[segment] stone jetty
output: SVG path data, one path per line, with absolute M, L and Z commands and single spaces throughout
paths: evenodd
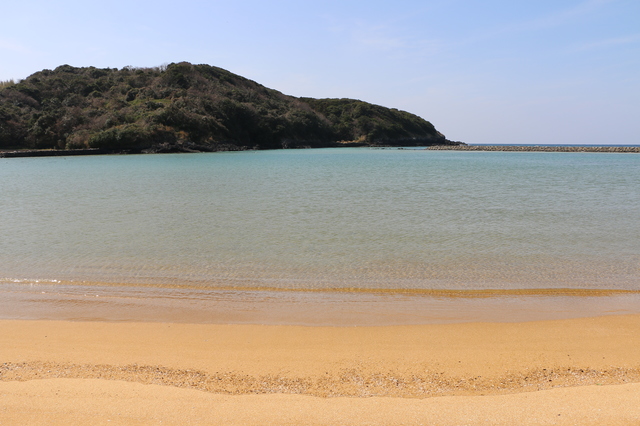
M 531 152 L 596 152 L 619 153 L 640 153 L 640 146 L 571 146 L 567 145 L 561 146 L 541 146 L 519 145 L 435 145 L 425 148 L 428 150 L 447 150 L 470 151 L 508 151 Z

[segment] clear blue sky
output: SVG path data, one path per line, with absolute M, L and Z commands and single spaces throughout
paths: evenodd
M 40 69 L 52 69 L 62 64 L 103 67 L 152 66 L 181 61 L 216 65 L 293 96 L 330 97 L 349 97 L 413 112 L 432 122 L 447 138 L 474 143 L 640 144 L 640 0 L 457 0 L 335 1 L 181 0 L 112 0 L 106 3 L 81 0 L 10 0 L 3 5 L 0 29 L 0 80 L 24 78 Z

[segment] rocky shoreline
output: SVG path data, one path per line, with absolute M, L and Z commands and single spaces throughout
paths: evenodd
M 96 148 L 80 149 L 28 149 L 0 150 L 0 158 L 31 157 L 66 156 L 91 155 L 114 154 L 193 153 L 229 151 L 260 150 L 261 146 L 241 146 L 230 143 L 198 144 L 191 142 L 179 142 L 177 143 L 161 143 L 144 150 L 131 150 L 127 149 L 113 150 Z M 335 148 L 344 147 L 384 147 L 427 146 L 434 142 L 429 139 L 410 138 L 397 141 L 388 141 L 377 143 L 370 143 L 358 141 L 318 142 L 300 142 L 291 140 L 283 142 L 283 149 Z M 447 146 L 462 143 L 445 140 L 443 146 Z
M 623 153 L 640 153 L 640 146 L 531 146 L 509 145 L 438 145 L 424 148 L 428 150 L 447 150 L 470 151 L 508 151 L 531 152 L 600 152 Z

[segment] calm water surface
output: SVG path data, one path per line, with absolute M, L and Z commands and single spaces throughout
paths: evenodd
M 327 149 L 203 154 L 6 159 L 0 160 L 0 276 L 5 279 L 76 280 L 105 282 L 236 287 L 434 289 L 595 288 L 640 289 L 640 157 L 630 154 L 434 152 L 415 150 Z
M 321 149 L 199 154 L 0 159 L 0 279 L 5 288 L 55 282 L 101 286 L 110 284 L 163 286 L 167 288 L 329 290 L 337 289 L 403 291 L 487 290 L 506 291 L 560 289 L 640 290 L 640 155 L 626 154 L 503 152 L 466 152 L 377 149 Z

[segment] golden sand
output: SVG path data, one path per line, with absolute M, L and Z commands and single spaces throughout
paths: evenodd
M 174 424 L 267 425 L 544 425 L 639 425 L 638 396 L 640 392 L 640 383 L 614 386 L 588 386 L 495 396 L 463 396 L 420 399 L 375 397 L 369 398 L 324 398 L 283 394 L 231 396 L 163 386 L 92 379 L 49 379 L 29 382 L 0 382 L 0 396 L 2 403 L 0 410 L 0 424 L 121 425 Z
M 515 323 L 487 323 L 370 327 L 310 327 L 288 326 L 34 321 L 0 321 L 0 424 L 34 423 L 63 424 L 86 424 L 90 418 L 101 424 L 201 424 L 640 424 L 640 314 L 566 320 Z

